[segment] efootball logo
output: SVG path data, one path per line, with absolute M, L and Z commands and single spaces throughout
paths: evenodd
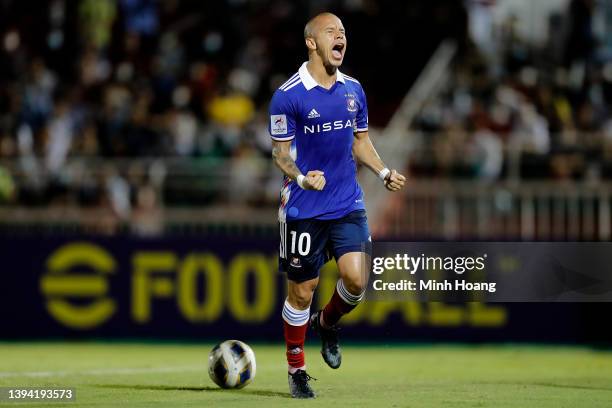
M 270 127 L 272 135 L 280 135 L 287 134 L 287 120 L 285 114 L 278 115 L 270 115 Z
M 347 99 L 347 110 L 350 112 L 356 112 L 357 110 L 357 104 L 355 98 L 352 96 L 348 96 Z

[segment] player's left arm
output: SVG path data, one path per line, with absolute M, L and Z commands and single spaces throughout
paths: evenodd
M 386 188 L 391 191 L 399 191 L 404 185 L 406 178 L 396 170 L 387 168 L 374 147 L 368 133 L 368 107 L 365 93 L 360 84 L 353 88 L 355 98 L 356 96 L 357 110 L 354 125 L 353 155 L 356 160 L 367 167 L 382 179 Z
M 389 170 L 378 154 L 369 137 L 368 131 L 354 132 L 354 140 L 352 149 L 354 158 L 360 163 L 367 167 L 382 179 L 386 188 L 391 191 L 398 191 L 404 186 L 406 178 L 396 170 L 394 169 Z

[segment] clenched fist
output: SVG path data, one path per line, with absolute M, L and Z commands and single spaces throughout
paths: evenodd
M 324 172 L 317 170 L 313 170 L 306 173 L 303 183 L 303 188 L 306 190 L 316 190 L 321 191 L 325 187 L 326 181 L 324 176 Z
M 395 170 L 391 170 L 391 171 L 384 180 L 384 186 L 390 191 L 398 191 L 404 186 L 406 178 Z

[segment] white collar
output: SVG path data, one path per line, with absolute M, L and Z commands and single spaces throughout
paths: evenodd
M 307 62 L 304 62 L 299 69 L 298 73 L 301 80 L 306 89 L 310 90 L 318 85 L 319 85 L 309 72 L 307 68 Z M 336 81 L 340 81 L 340 82 L 344 83 L 345 81 L 344 75 L 337 68 L 336 73 Z

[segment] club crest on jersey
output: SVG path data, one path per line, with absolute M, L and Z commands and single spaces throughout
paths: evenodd
M 285 114 L 278 115 L 270 115 L 270 127 L 272 135 L 282 135 L 287 133 L 287 120 Z
M 350 112 L 356 112 L 357 110 L 357 103 L 355 99 L 352 95 L 348 95 L 347 100 L 346 98 L 347 104 L 347 110 Z
M 295 268 L 301 268 L 301 263 L 299 258 L 297 257 L 293 257 L 291 260 L 290 265 Z

